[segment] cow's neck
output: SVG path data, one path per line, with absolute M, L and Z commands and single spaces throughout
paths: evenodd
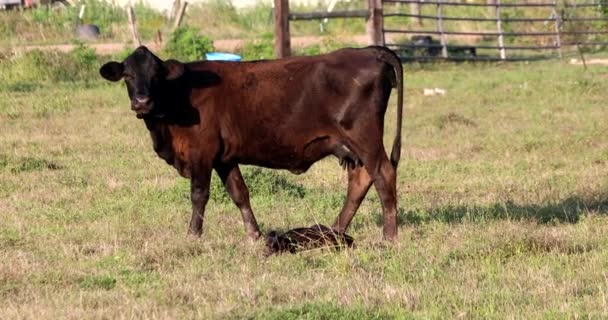
M 159 119 L 153 118 L 145 118 L 144 121 L 148 130 L 149 130 L 153 144 L 154 151 L 158 154 L 159 157 L 165 160 L 168 164 L 172 165 L 174 161 L 174 151 L 172 143 L 171 133 L 169 129 L 169 125 L 165 123 Z

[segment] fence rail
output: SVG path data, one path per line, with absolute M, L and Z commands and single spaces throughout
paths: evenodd
M 384 32 L 389 33 L 421 34 L 454 35 L 482 36 L 527 36 L 536 37 L 547 36 L 568 35 L 580 35 L 603 34 L 608 34 L 608 30 L 598 31 L 570 31 L 550 32 L 477 32 L 443 31 L 419 30 L 403 30 L 387 29 L 383 29 Z
M 608 17 L 563 17 L 557 18 L 553 17 L 541 18 L 503 18 L 499 19 L 497 18 L 463 17 L 448 17 L 444 16 L 440 18 L 436 16 L 404 13 L 385 13 L 384 17 L 407 17 L 431 20 L 437 20 L 441 19 L 445 21 L 463 21 L 486 22 L 495 22 L 499 20 L 506 23 L 513 22 L 548 22 L 560 20 L 566 22 L 572 21 L 573 22 L 580 21 L 578 22 L 591 21 L 608 21 Z M 322 11 L 316 19 L 326 17 Z M 292 14 L 295 16 L 300 16 L 300 14 Z M 365 17 L 368 15 L 361 15 L 361 17 Z
M 500 19 L 494 18 L 466 17 L 448 17 L 444 16 L 440 18 L 436 16 L 415 14 L 403 13 L 385 13 L 384 16 L 387 17 L 409 17 L 421 19 L 436 20 L 441 19 L 445 21 L 467 21 L 490 22 L 495 22 Z M 500 21 L 507 22 L 534 22 L 555 21 L 555 18 L 504 18 Z
M 580 7 L 596 7 L 602 5 L 602 4 L 597 2 L 589 3 L 581 3 L 577 4 L 576 1 L 573 3 L 564 2 L 564 6 L 567 7 L 571 8 Z
M 389 3 L 394 3 L 415 4 L 436 5 L 453 6 L 476 7 L 496 7 L 496 4 L 480 3 L 457 2 L 441 1 L 403 0 L 385 0 L 382 2 Z M 525 3 L 515 4 L 510 3 L 506 4 L 501 4 L 500 7 L 552 7 L 555 5 L 551 3 Z
M 469 48 L 484 49 L 499 49 L 501 48 L 511 50 L 533 50 L 552 49 L 556 49 L 560 47 L 554 45 L 548 46 L 504 46 L 478 45 L 473 46 L 461 45 L 445 45 L 449 49 L 465 49 Z M 439 44 L 405 44 L 391 43 L 387 43 L 386 46 L 394 47 L 407 48 L 440 48 L 443 47 Z
M 503 4 L 500 0 L 475 0 L 478 2 L 459 2 L 455 0 L 366 0 L 367 8 L 359 10 L 319 12 L 289 12 L 289 0 L 274 0 L 275 34 L 275 50 L 278 57 L 290 56 L 290 40 L 289 21 L 361 18 L 365 19 L 369 44 L 385 45 L 396 50 L 404 60 L 419 60 L 423 61 L 441 59 L 454 61 L 469 60 L 491 61 L 498 60 L 511 61 L 540 59 L 550 57 L 561 56 L 565 46 L 608 46 L 608 0 L 586 0 L 582 3 L 576 3 L 577 0 L 537 0 L 533 2 L 522 2 L 512 1 Z M 462 22 L 474 22 L 478 30 L 462 29 L 450 25 Z M 474 7 L 485 8 L 484 14 L 478 14 L 480 10 L 456 10 L 457 14 L 450 14 L 451 7 Z M 530 17 L 513 16 L 512 9 L 521 9 L 524 13 L 534 10 Z M 418 25 L 411 23 L 405 28 L 397 23 L 391 23 L 399 20 L 413 19 L 418 21 Z M 391 35 L 411 36 L 411 41 L 395 41 Z M 432 21 L 436 28 L 422 28 L 423 21 Z M 475 37 L 469 44 L 456 43 Z M 466 16 L 465 12 L 476 11 L 477 15 Z M 403 10 L 408 7 L 400 4 L 409 4 L 410 10 Z
M 608 22 L 608 16 L 601 14 L 607 11 L 608 1 L 598 2 L 572 3 L 555 0 L 550 2 L 518 3 L 503 3 L 499 0 L 476 2 L 462 2 L 434 0 L 382 0 L 385 5 L 402 4 L 410 4 L 410 12 L 400 12 L 406 7 L 400 6 L 383 15 L 388 20 L 398 18 L 418 19 L 418 26 L 410 22 L 410 28 L 398 28 L 393 25 L 382 29 L 386 39 L 391 34 L 412 35 L 411 43 L 398 43 L 392 40 L 385 45 L 400 52 L 403 60 L 433 60 L 437 59 L 456 60 L 519 60 L 527 58 L 509 51 L 549 51 L 553 53 L 547 57 L 561 56 L 563 48 L 567 46 L 606 46 L 608 42 L 597 38 L 608 34 L 608 23 L 599 28 L 586 26 L 586 23 L 595 23 Z M 451 7 L 476 7 L 487 8 L 494 17 L 482 16 L 463 16 L 462 9 L 458 15 L 443 15 Z M 463 21 L 493 23 L 494 27 L 485 27 L 478 31 L 464 30 L 456 28 L 446 28 L 446 23 Z M 535 17 L 503 17 L 503 8 L 537 8 L 538 12 Z M 465 37 L 482 37 L 484 42 L 471 45 L 452 44 L 454 36 Z M 433 30 L 419 28 L 424 20 L 434 21 L 437 27 Z M 527 30 L 518 32 L 516 27 L 519 23 L 526 24 Z M 478 50 L 490 50 L 490 55 L 479 55 Z M 488 44 L 489 38 L 496 38 L 496 45 Z M 434 14 L 430 13 L 428 7 L 435 7 Z M 534 60 L 540 56 L 536 55 L 527 57 Z M 425 13 L 421 13 L 422 6 L 427 9 Z M 492 56 L 491 52 L 498 53 L 498 57 Z M 581 14 L 579 9 L 584 10 L 586 14 Z M 539 40 L 520 40 L 525 38 Z M 587 12 L 592 11 L 596 13 L 592 15 Z M 539 17 L 544 12 L 546 17 Z M 549 26 L 553 31 L 546 31 Z M 439 36 L 437 41 L 432 36 Z M 602 10 L 588 9 L 594 7 Z M 506 25 L 512 26 L 505 29 Z
M 448 6 L 457 6 L 480 7 L 495 7 L 497 4 L 487 3 L 472 3 L 464 2 L 442 1 L 406 0 L 385 0 L 382 2 L 389 3 L 419 4 L 437 5 L 440 4 Z M 539 2 L 537 3 L 508 3 L 499 5 L 502 7 L 553 7 L 555 4 L 552 2 Z M 564 2 L 562 6 L 569 8 L 573 8 L 578 7 L 582 8 L 587 7 L 595 7 L 605 5 L 599 2 L 579 3 L 572 3 Z
M 367 10 L 335 11 L 315 12 L 303 12 L 291 13 L 289 9 L 289 0 L 274 0 L 274 5 L 273 12 L 275 28 L 275 54 L 277 58 L 287 57 L 291 54 L 290 31 L 290 21 L 307 20 L 341 19 L 352 18 L 364 18 L 366 21 L 366 31 L 368 38 L 368 43 L 375 45 L 384 45 L 383 21 L 382 0 L 367 0 Z
M 368 18 L 370 14 L 368 10 L 353 10 L 349 11 L 344 11 L 322 12 L 295 13 L 289 13 L 289 20 L 295 21 L 296 20 L 315 20 L 331 18 L 358 18 L 356 17 L 363 18 Z

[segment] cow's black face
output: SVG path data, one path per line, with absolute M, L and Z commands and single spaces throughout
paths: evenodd
M 173 60 L 163 61 L 152 53 L 146 47 L 140 46 L 121 63 L 113 61 L 107 63 L 100 68 L 100 72 L 101 76 L 110 81 L 118 81 L 124 78 L 129 96 L 131 100 L 131 109 L 136 112 L 137 118 L 142 118 L 147 115 L 152 114 L 159 117 L 164 115 L 159 105 L 163 92 L 163 83 L 169 80 L 173 80 L 181 76 L 185 67 L 180 62 Z

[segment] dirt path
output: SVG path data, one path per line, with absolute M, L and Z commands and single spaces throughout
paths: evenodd
M 217 51 L 225 51 L 232 52 L 237 50 L 242 47 L 246 40 L 240 39 L 223 39 L 223 40 L 214 40 L 214 46 Z M 127 45 L 124 43 L 93 43 L 88 44 L 91 48 L 95 49 L 98 54 L 110 54 L 122 51 Z M 65 52 L 70 51 L 74 46 L 70 44 L 61 44 L 57 45 L 29 45 L 12 48 L 12 51 L 27 51 L 35 49 L 46 50 L 55 50 Z M 305 36 L 303 37 L 292 37 L 291 41 L 293 48 L 300 48 L 315 44 L 320 44 L 325 37 L 319 36 Z M 365 45 L 367 41 L 366 35 L 357 35 L 355 36 L 349 36 L 341 38 L 342 41 L 355 43 L 359 45 Z M 152 50 L 155 51 L 160 49 L 158 44 L 153 42 L 142 43 Z
M 590 65 L 594 64 L 601 65 L 608 65 L 608 59 L 586 59 L 585 62 L 579 59 L 574 58 L 570 60 L 570 64 L 579 65 L 584 65 L 582 64 Z

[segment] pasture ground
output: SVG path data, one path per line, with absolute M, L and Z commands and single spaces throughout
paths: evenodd
M 381 210 L 375 191 L 371 190 L 349 229 L 358 248 L 337 253 L 323 250 L 264 259 L 262 242 L 247 242 L 238 210 L 228 200 L 214 176 L 213 195 L 207 209 L 203 238 L 198 241 L 185 236 L 190 213 L 189 184 L 154 154 L 144 125 L 131 114 L 123 85 L 103 83 L 99 78 L 85 83 L 43 82 L 0 87 L 0 319 L 170 318 L 351 319 L 370 318 L 608 318 L 608 149 L 607 66 L 593 66 L 587 70 L 558 60 L 538 63 L 405 65 L 407 100 L 402 158 L 398 173 L 399 217 L 399 244 L 387 247 L 381 240 Z M 244 168 L 256 215 L 264 231 L 333 222 L 341 207 L 347 177 L 334 158 L 327 158 L 301 177 L 278 171 Z M 395 107 L 392 99 L 387 116 L 386 145 L 393 141 Z M 422 88 L 446 88 L 446 96 L 422 96 Z

